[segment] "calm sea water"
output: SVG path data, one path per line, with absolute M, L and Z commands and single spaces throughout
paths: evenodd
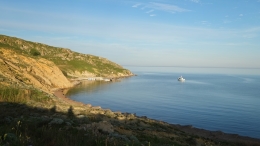
M 92 104 L 94 106 L 99 106 L 116 111 L 135 113 L 139 116 L 146 116 L 150 118 L 165 121 L 172 124 L 191 125 L 195 127 L 214 131 L 218 130 L 229 133 L 234 133 L 251 137 L 260 138 L 260 75 L 253 75 L 251 70 L 244 71 L 246 69 L 229 70 L 225 69 L 221 72 L 220 69 L 202 69 L 194 68 L 190 69 L 184 68 L 159 68 L 129 67 L 133 72 L 139 76 L 123 79 L 118 82 L 85 82 L 78 86 L 68 91 L 67 96 L 74 100 Z M 187 80 L 184 82 L 178 82 L 177 79 L 181 75 Z M 257 72 L 260 70 L 253 70 Z

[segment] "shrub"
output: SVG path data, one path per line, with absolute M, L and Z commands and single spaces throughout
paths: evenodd
M 36 56 L 37 56 L 41 55 L 39 51 L 35 49 L 31 49 L 30 51 L 31 55 Z

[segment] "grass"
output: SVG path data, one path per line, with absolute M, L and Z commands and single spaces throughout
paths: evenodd
M 14 87 L 12 87 L 0 86 L 0 102 L 11 102 L 20 103 L 24 103 L 30 100 L 36 101 L 39 102 L 44 102 L 49 100 L 49 97 L 41 92 L 41 91 L 34 89 L 21 89 Z
M 0 87 L 0 101 L 3 102 L 24 102 L 28 100 L 28 95 L 25 94 L 27 93 L 23 90 L 17 88 L 7 87 Z
M 94 66 L 85 62 L 86 61 L 78 60 L 70 60 L 72 61 L 68 61 L 68 66 L 74 70 L 77 70 L 82 71 L 86 70 L 92 73 L 95 73 L 94 69 L 93 71 Z

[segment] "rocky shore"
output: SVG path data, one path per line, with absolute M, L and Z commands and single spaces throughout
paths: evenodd
M 134 114 L 130 113 L 122 113 L 119 111 L 115 112 L 108 109 L 103 109 L 99 106 L 93 106 L 90 104 L 84 104 L 80 102 L 74 101 L 66 97 L 64 89 L 59 89 L 54 92 L 56 103 L 64 103 L 62 104 L 56 104 L 57 111 L 62 112 L 70 111 L 68 110 L 73 108 L 73 113 L 75 117 L 80 118 L 84 118 L 93 117 L 100 120 L 88 124 L 84 123 L 77 126 L 76 128 L 80 130 L 92 130 L 107 134 L 111 138 L 118 138 L 124 141 L 129 142 L 133 141 L 137 143 L 145 145 L 148 143 L 152 143 L 153 139 L 149 141 L 150 138 L 155 139 L 163 139 L 159 143 L 163 142 L 176 144 L 179 145 L 260 145 L 260 139 L 258 139 L 242 136 L 236 134 L 232 134 L 224 133 L 220 131 L 210 131 L 196 128 L 190 125 L 177 125 L 171 124 L 161 121 L 150 119 L 144 116 L 143 117 L 139 117 Z M 146 140 L 140 137 L 144 136 L 149 138 Z

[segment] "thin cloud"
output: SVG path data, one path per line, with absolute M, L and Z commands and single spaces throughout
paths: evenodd
M 136 8 L 138 7 L 142 4 L 139 3 L 134 5 L 131 7 Z
M 179 7 L 174 5 L 161 3 L 151 2 L 147 5 L 147 7 L 157 10 L 159 10 L 172 13 L 181 12 L 186 12 L 190 11 L 190 10 L 182 8 Z
M 241 17 L 244 15 L 242 14 L 238 15 Z
M 162 3 L 154 2 L 151 2 L 147 3 L 138 3 L 132 6 L 134 8 L 139 8 L 139 6 L 141 10 L 150 9 L 152 9 L 146 12 L 146 13 L 150 13 L 156 10 L 161 11 L 173 13 L 188 12 L 192 10 L 190 10 L 179 7 L 175 5 Z
M 154 11 L 155 10 L 150 10 L 145 13 L 150 13 Z
M 150 14 L 151 17 L 157 16 L 154 14 Z
M 209 24 L 208 21 L 201 21 L 201 24 L 206 25 L 204 24 Z
M 201 2 L 198 0 L 191 0 L 191 2 L 197 3 Z

